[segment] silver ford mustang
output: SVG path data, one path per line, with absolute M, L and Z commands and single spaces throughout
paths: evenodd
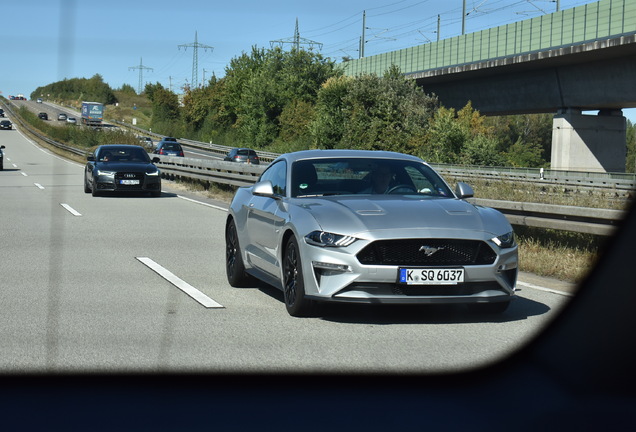
M 402 304 L 433 303 L 465 303 L 469 307 L 491 313 L 504 312 L 514 295 L 518 266 L 518 252 L 512 227 L 501 213 L 493 209 L 473 205 L 463 200 L 474 195 L 469 185 L 459 182 L 454 192 L 432 168 L 417 157 L 391 152 L 351 150 L 309 150 L 280 155 L 263 173 L 253 186 L 239 188 L 231 204 L 225 230 L 227 279 L 231 286 L 255 286 L 257 278 L 282 290 L 288 313 L 293 316 L 309 316 L 316 313 L 315 305 L 323 301 Z

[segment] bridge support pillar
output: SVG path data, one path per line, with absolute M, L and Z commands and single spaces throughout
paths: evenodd
M 553 122 L 551 169 L 562 170 L 596 172 L 625 172 L 626 160 L 626 120 L 620 109 L 606 110 L 601 110 L 598 115 L 583 115 L 579 109 L 561 109 L 554 117 Z

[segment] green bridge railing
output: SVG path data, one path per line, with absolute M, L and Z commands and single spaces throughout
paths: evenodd
M 439 41 L 341 63 L 346 75 L 353 76 L 364 74 L 373 74 L 382 75 L 392 65 L 396 65 L 406 74 L 517 55 L 591 41 L 636 33 L 636 0 L 601 0 L 600 1 L 513 23 Z

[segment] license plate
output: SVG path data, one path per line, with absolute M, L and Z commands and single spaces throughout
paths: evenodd
M 399 268 L 399 282 L 408 285 L 453 285 L 464 282 L 464 268 Z
M 125 185 L 137 185 L 141 182 L 139 180 L 135 180 L 123 179 L 124 180 L 120 180 L 120 184 Z

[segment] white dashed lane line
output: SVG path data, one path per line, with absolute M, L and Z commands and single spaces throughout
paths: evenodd
M 135 258 L 151 269 L 195 300 L 206 308 L 222 308 L 224 307 L 207 296 L 160 265 L 148 257 L 137 257 Z
M 179 195 L 177 195 L 178 198 L 191 202 L 202 205 L 219 210 L 226 211 L 227 213 L 227 209 L 222 207 L 210 204 L 197 200 L 189 198 Z
M 555 294 L 571 297 L 574 296 L 572 295 L 574 294 L 563 291 L 548 288 L 529 283 L 518 281 L 517 280 L 517 285 L 520 286 L 529 288 L 541 291 L 548 292 Z
M 75 216 L 82 216 L 82 214 L 78 212 L 69 205 L 64 203 L 59 204 L 68 211 Z

